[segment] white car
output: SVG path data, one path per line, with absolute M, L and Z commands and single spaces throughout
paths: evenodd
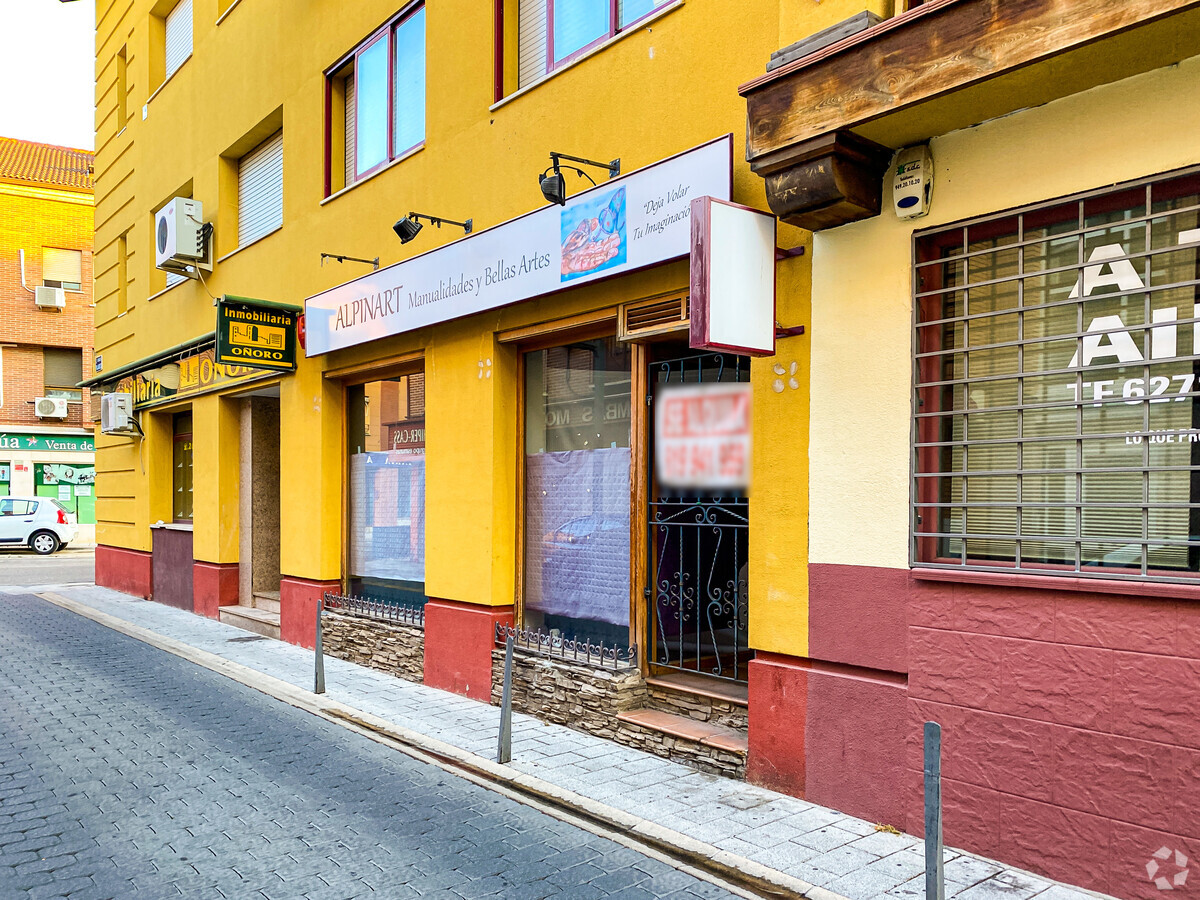
M 40 555 L 50 555 L 76 538 L 78 529 L 75 515 L 53 498 L 41 497 L 2 497 L 0 501 L 0 547 L 25 545 Z

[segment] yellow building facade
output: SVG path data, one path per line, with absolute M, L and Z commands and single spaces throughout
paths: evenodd
M 406 270 L 388 266 L 509 233 L 548 206 L 538 184 L 553 151 L 607 163 L 619 157 L 622 185 L 653 181 L 655 168 L 703 146 L 724 153 L 729 201 L 765 210 L 762 182 L 744 163 L 745 109 L 736 86 L 762 72 L 772 52 L 862 9 L 843 0 L 756 0 L 736 6 L 707 0 L 598 4 L 454 1 L 290 4 L 282 0 L 144 0 L 121 5 L 100 0 L 97 18 L 96 370 L 87 380 L 105 393 L 129 394 L 136 426 L 97 436 L 97 581 L 311 646 L 319 600 L 326 591 L 372 595 L 425 608 L 425 682 L 481 698 L 489 696 L 495 624 L 511 622 L 560 638 L 619 645 L 644 675 L 695 676 L 745 710 L 755 659 L 807 657 L 808 383 L 809 264 L 806 231 L 779 226 L 775 317 L 784 328 L 770 357 L 692 351 L 687 344 L 687 250 L 575 286 L 567 283 L 490 309 L 314 354 L 321 329 L 308 311 L 294 373 L 217 362 L 213 340 L 218 298 L 247 297 L 296 311 L 331 289 Z M 683 380 L 745 382 L 753 395 L 753 498 L 732 494 L 700 514 L 728 516 L 704 545 L 652 523 L 666 497 L 653 476 L 652 400 L 672 371 Z M 173 227 L 198 229 L 211 254 L 199 271 L 163 271 L 158 214 L 171 207 Z M 761 748 L 762 770 L 793 791 L 803 788 L 779 743 Z M 604 185 L 604 169 L 565 159 L 562 170 L 568 196 L 591 187 L 575 168 Z M 412 210 L 429 214 L 419 235 L 402 244 L 392 226 Z M 585 452 L 565 474 L 548 475 L 547 461 Z M 788 716 L 786 704 L 770 700 L 764 715 Z M 745 762 L 745 727 L 734 748 Z M 610 610 L 590 620 L 589 602 Z M 592 222 L 612 222 L 615 206 Z

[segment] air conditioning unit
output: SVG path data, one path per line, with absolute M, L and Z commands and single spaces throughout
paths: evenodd
M 68 414 L 68 405 L 67 400 L 59 398 L 48 398 L 42 397 L 35 399 L 35 405 L 36 415 L 41 418 L 48 418 L 65 419 Z
M 178 197 L 172 200 L 156 213 L 155 232 L 156 267 L 171 272 L 185 272 L 188 268 L 206 262 L 206 245 L 202 203 L 196 200 Z
M 63 289 L 58 287 L 37 286 L 35 289 L 35 303 L 37 307 L 51 309 L 63 309 L 65 306 L 65 293 Z
M 105 434 L 120 434 L 133 433 L 137 431 L 133 416 L 133 403 L 132 394 L 128 392 L 112 392 L 101 395 L 101 432 Z

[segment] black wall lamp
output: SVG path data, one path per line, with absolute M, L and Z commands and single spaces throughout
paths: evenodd
M 407 216 L 400 219 L 393 226 L 394 231 L 403 243 L 407 243 L 414 239 L 423 227 L 417 219 L 424 219 L 440 228 L 443 223 L 464 228 L 465 234 L 471 234 L 473 227 L 473 219 L 468 219 L 464 222 L 459 222 L 415 212 L 410 212 Z
M 620 158 L 605 163 L 571 156 L 556 152 L 550 152 L 552 166 L 544 171 L 539 178 L 540 188 L 546 200 L 561 206 L 565 205 L 566 199 L 565 179 L 560 168 L 565 168 L 575 171 L 578 175 L 585 177 L 595 185 L 595 181 L 581 169 L 574 166 L 560 166 L 561 161 L 565 160 L 608 170 L 609 180 L 620 175 Z

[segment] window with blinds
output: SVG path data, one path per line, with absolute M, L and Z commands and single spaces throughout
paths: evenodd
M 518 0 L 518 88 L 523 88 L 589 49 L 633 25 L 650 13 L 673 0 Z
M 1170 580 L 1193 578 L 1200 572 L 1200 251 L 1200 173 L 1188 173 L 1056 202 L 916 237 L 913 559 L 921 564 Z
M 164 33 L 164 59 L 165 77 L 169 78 L 191 56 L 193 41 L 193 27 L 192 0 L 182 0 L 169 12 L 165 20 Z
M 82 251 L 44 247 L 42 251 L 42 271 L 43 285 L 51 287 L 59 287 L 66 290 L 77 291 L 82 290 Z
M 421 145 L 425 138 L 426 69 L 424 5 L 409 8 L 370 37 L 328 72 L 329 87 L 338 115 L 330 122 L 331 146 L 330 172 L 339 171 L 345 187 Z M 342 158 L 336 159 L 336 145 L 341 146 Z M 332 182 L 328 190 L 337 189 Z
M 48 348 L 43 348 L 43 373 L 44 391 L 43 396 L 78 401 L 82 395 L 78 385 L 83 378 L 82 359 L 82 350 L 78 348 Z
M 240 159 L 238 165 L 238 246 L 242 247 L 280 228 L 283 222 L 283 133 L 281 129 Z

